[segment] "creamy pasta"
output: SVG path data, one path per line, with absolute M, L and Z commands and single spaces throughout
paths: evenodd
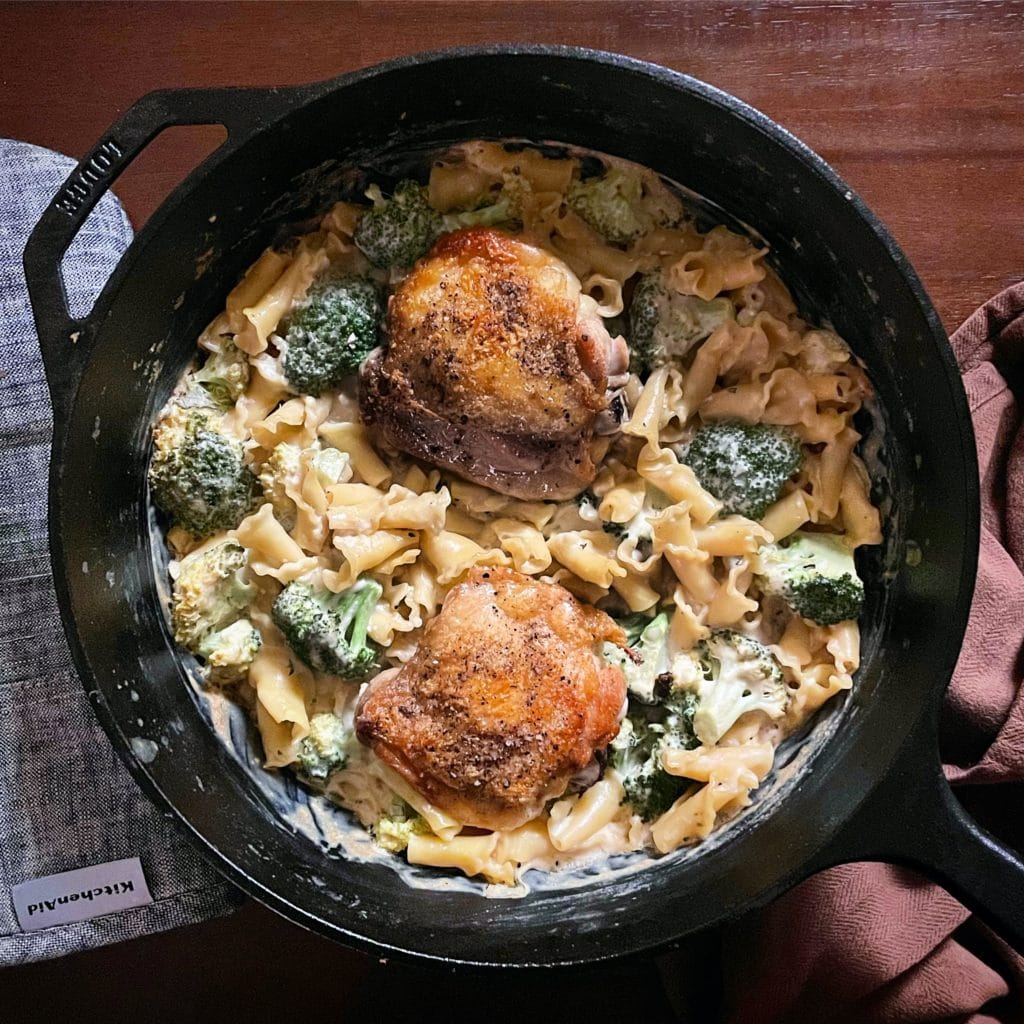
M 201 351 L 217 355 L 230 343 L 244 355 L 245 385 L 224 411 L 222 427 L 260 483 L 238 521 L 199 537 L 176 525 L 168 531 L 173 577 L 192 556 L 228 540 L 243 550 L 245 590 L 232 615 L 252 625 L 255 653 L 234 678 L 207 674 L 255 712 L 267 770 L 297 767 L 317 715 L 329 714 L 350 731 L 362 685 L 298 658 L 276 624 L 271 608 L 284 587 L 297 581 L 339 595 L 365 580 L 379 589 L 366 629 L 384 672 L 402 668 L 449 593 L 475 567 L 500 567 L 555 584 L 615 616 L 666 617 L 663 658 L 672 667 L 722 630 L 757 641 L 774 659 L 787 690 L 779 709 L 742 711 L 711 743 L 695 735 L 692 744 L 660 749 L 656 768 L 673 779 L 673 798 L 656 816 L 638 814 L 614 760 L 599 756 L 596 774 L 552 799 L 526 824 L 503 830 L 468 829 L 357 742 L 322 779 L 305 771 L 304 780 L 344 807 L 383 845 L 416 864 L 456 870 L 496 883 L 512 885 L 527 871 L 628 851 L 668 852 L 703 839 L 743 808 L 772 770 L 776 748 L 830 698 L 852 686 L 860 655 L 856 618 L 821 624 L 797 614 L 768 593 L 767 551 L 792 538 L 825 535 L 848 551 L 882 540 L 853 418 L 872 391 L 867 375 L 834 331 L 807 323 L 767 259 L 767 247 L 718 224 L 705 230 L 673 189 L 648 170 L 602 156 L 599 165 L 631 182 L 627 226 L 603 229 L 572 198 L 594 155 L 471 141 L 434 160 L 425 191 L 443 229 L 490 222 L 560 259 L 578 280 L 589 310 L 633 345 L 641 281 L 658 278 L 658 325 L 692 324 L 685 344 L 668 338 L 648 364 L 636 359 L 621 384 L 618 428 L 608 434 L 592 484 L 576 499 L 530 500 L 509 496 L 387 448 L 361 420 L 354 373 L 317 395 L 297 394 L 285 371 L 287 325 L 318 279 L 349 274 L 373 282 L 384 302 L 406 271 L 376 268 L 355 242 L 365 203 L 340 202 L 308 233 L 263 254 L 226 298 L 225 307 L 198 340 Z M 706 485 L 694 461 L 694 437 L 706 424 L 733 423 L 781 428 L 799 449 L 799 464 L 762 509 L 742 515 Z M 217 659 L 192 645 L 211 666 Z

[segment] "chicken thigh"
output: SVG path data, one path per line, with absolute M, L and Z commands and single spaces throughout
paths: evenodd
M 365 362 L 360 383 L 361 413 L 384 443 L 499 491 L 523 499 L 561 499 L 575 496 L 591 482 L 595 474 L 595 437 L 610 402 L 609 387 L 624 382 L 629 358 L 624 340 L 608 334 L 593 299 L 582 293 L 578 279 L 559 258 L 496 229 L 468 228 L 444 235 L 395 290 L 387 315 L 388 346 Z
M 625 698 L 625 682 L 620 668 L 606 664 L 600 654 L 602 641 L 625 645 L 625 635 L 607 614 L 580 603 L 561 586 L 540 582 L 508 569 L 479 567 L 449 593 L 438 616 L 427 627 L 416 653 L 402 668 L 382 673 L 365 690 L 356 713 L 356 735 L 429 801 L 466 824 L 492 829 L 513 828 L 538 815 L 545 802 L 564 793 L 571 778 L 616 736 Z

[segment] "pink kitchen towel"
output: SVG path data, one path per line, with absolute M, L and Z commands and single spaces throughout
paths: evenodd
M 911 871 L 885 864 L 861 863 L 837 867 L 814 876 L 764 910 L 723 931 L 723 968 L 728 1024 L 921 1024 L 925 1022 L 1024 1023 L 1024 962 L 943 889 Z M 1024 796 L 1024 281 L 997 295 L 965 322 L 952 339 L 972 413 L 979 457 L 983 520 L 977 588 L 963 649 L 949 690 L 943 732 L 943 756 L 951 783 L 991 785 L 995 814 L 984 823 L 1000 836 L 1020 835 Z

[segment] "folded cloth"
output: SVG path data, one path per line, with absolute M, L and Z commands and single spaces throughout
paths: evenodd
M 771 905 L 723 931 L 723 975 L 729 1024 L 828 1022 L 911 1024 L 928 1021 L 1024 1022 L 1024 962 L 943 889 L 908 870 L 875 863 L 845 865 L 820 873 Z M 952 783 L 991 784 L 1006 791 L 989 826 L 1003 835 L 1018 827 L 1024 789 L 1024 513 L 1024 281 L 997 295 L 965 322 L 952 339 L 972 413 L 977 442 L 982 490 L 983 527 L 977 588 L 963 648 L 947 697 L 942 746 L 947 776 Z
M 22 270 L 22 251 L 33 225 L 75 164 L 69 158 L 20 142 L 0 139 L 0 386 L 0 966 L 56 956 L 155 932 L 226 912 L 237 900 L 236 891 L 204 862 L 173 823 L 162 816 L 136 786 L 94 718 L 65 643 L 50 574 L 47 544 L 47 474 L 51 428 L 51 412 Z M 139 857 L 154 903 L 80 922 L 22 932 L 15 916 L 11 888 L 39 877 L 129 857 Z M 131 227 L 117 200 L 110 194 L 101 201 L 70 248 L 62 271 L 72 313 L 84 314 L 132 238 Z

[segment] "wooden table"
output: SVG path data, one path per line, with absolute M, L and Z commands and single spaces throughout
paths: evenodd
M 784 125 L 830 161 L 885 222 L 917 268 L 949 330 L 954 328 L 985 298 L 1024 275 L 1024 2 L 836 2 L 542 3 L 507 1 L 502 3 L 212 4 L 0 4 L 0 133 L 80 156 L 136 98 L 153 88 L 189 85 L 289 84 L 332 76 L 397 55 L 453 45 L 508 41 L 574 44 L 627 53 L 690 73 L 743 98 Z M 251 906 L 230 919 L 62 961 L 8 972 L 2 978 L 5 1020 L 41 1020 L 75 1008 L 77 1019 L 207 1019 L 249 1006 L 252 1020 L 295 1018 L 296 991 L 312 986 L 336 1020 L 379 1019 L 402 987 L 437 983 L 414 973 L 397 974 L 306 934 Z M 137 226 L 217 140 L 211 128 L 173 129 L 157 140 L 116 186 Z M 656 991 L 625 1007 L 635 976 L 616 976 L 604 995 L 586 978 L 558 982 L 563 1020 L 632 1017 L 649 1021 L 672 1019 L 664 998 Z M 501 988 L 464 982 L 460 996 L 546 1019 L 554 987 L 549 980 L 526 996 L 521 985 L 510 1003 Z M 418 1020 L 414 1000 L 401 996 L 400 1020 Z M 424 1013 L 456 995 L 443 979 L 448 998 L 423 997 Z
M 209 4 L 0 4 L 0 133 L 80 156 L 133 100 L 153 88 L 188 85 L 290 84 L 325 78 L 404 53 L 461 44 L 509 41 L 575 44 L 627 53 L 687 72 L 735 94 L 773 117 L 829 160 L 882 218 L 917 268 L 949 330 L 955 328 L 984 298 L 1024 275 L 1024 3 L 1017 0 L 834 3 L 697 2 L 654 4 L 586 2 Z M 165 133 L 124 177 L 117 188 L 137 226 L 217 139 L 214 128 L 178 128 Z

